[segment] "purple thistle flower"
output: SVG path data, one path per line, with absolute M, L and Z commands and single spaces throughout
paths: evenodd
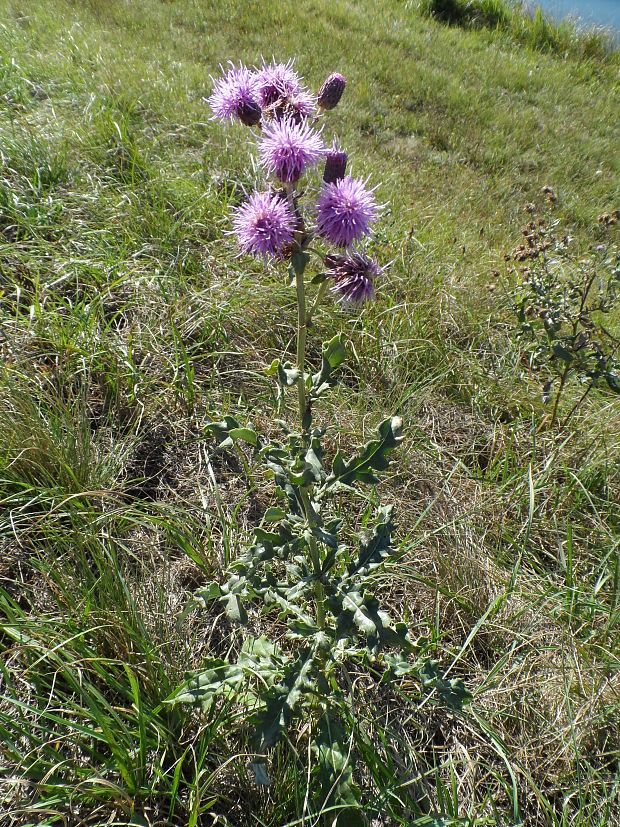
M 275 192 L 254 192 L 246 203 L 234 209 L 233 226 L 240 247 L 243 252 L 251 255 L 279 257 L 286 245 L 291 243 L 296 226 L 296 220 L 286 200 Z
M 255 80 L 259 103 L 263 107 L 271 106 L 282 99 L 286 99 L 297 94 L 301 88 L 301 79 L 293 69 L 293 59 L 285 63 L 276 63 L 273 58 L 271 64 L 263 64 L 262 68 L 255 75 Z
M 346 86 L 346 80 L 340 73 L 333 73 L 327 77 L 320 89 L 317 98 L 318 106 L 323 109 L 327 110 L 331 110 L 335 108 L 341 98 Z
M 306 89 L 302 89 L 297 93 L 287 98 L 279 98 L 277 102 L 267 107 L 263 111 L 263 119 L 283 119 L 290 118 L 296 123 L 300 123 L 305 119 L 313 117 L 316 111 L 316 100 Z
M 347 255 L 327 255 L 324 260 L 327 267 L 327 275 L 334 280 L 334 285 L 331 289 L 341 303 L 358 305 L 368 300 L 374 299 L 374 282 L 380 273 L 380 269 L 375 261 L 364 254 L 352 249 Z
M 220 67 L 224 73 L 223 77 L 213 81 L 214 87 L 208 102 L 216 118 L 220 120 L 237 119 L 250 126 L 257 124 L 260 120 L 261 111 L 257 101 L 257 95 L 255 75 L 240 63 L 238 69 L 230 62 L 230 69 L 226 71 Z
M 297 181 L 308 167 L 314 166 L 324 154 L 324 145 L 321 138 L 306 122 L 296 123 L 290 118 L 279 120 L 275 120 L 268 126 L 264 128 L 263 137 L 259 148 L 262 162 L 269 172 L 275 174 L 280 181 L 290 183 Z
M 338 149 L 335 140 L 332 148 L 325 153 L 326 160 L 323 175 L 323 181 L 326 183 L 334 183 L 344 178 L 345 176 L 348 157 L 346 151 Z
M 377 217 L 377 207 L 372 190 L 367 190 L 364 181 L 353 179 L 350 175 L 333 183 L 325 184 L 318 201 L 317 227 L 319 234 L 336 246 L 346 247 L 369 232 L 370 225 Z
M 306 89 L 301 89 L 296 94 L 289 97 L 284 107 L 284 116 L 292 118 L 296 123 L 300 123 L 304 119 L 314 117 L 316 110 L 316 99 Z

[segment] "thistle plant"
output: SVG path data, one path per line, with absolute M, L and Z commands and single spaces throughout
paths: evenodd
M 240 251 L 286 269 L 297 298 L 296 361 L 275 360 L 266 371 L 277 382 L 281 414 L 288 391 L 296 392 L 297 412 L 294 423 L 280 419 L 281 439 L 268 438 L 230 415 L 208 423 L 205 429 L 219 451 L 234 450 L 244 442 L 274 484 L 275 504 L 267 509 L 249 547 L 232 563 L 221 582 L 211 582 L 195 596 L 202 607 L 218 600 L 233 623 L 247 624 L 250 612 L 276 613 L 286 628 L 284 643 L 247 636 L 237 659 L 211 659 L 188 679 L 173 701 L 195 703 L 207 708 L 224 695 L 242 704 L 253 727 L 253 742 L 257 757 L 251 764 L 257 783 L 268 783 L 267 752 L 301 715 L 309 726 L 310 749 L 316 760 L 316 808 L 348 807 L 348 823 L 362 823 L 351 761 L 341 739 L 343 730 L 338 711 L 346 706 L 350 667 L 356 663 L 380 681 L 407 674 L 417 675 L 422 687 L 442 702 L 459 709 L 469 698 L 460 680 L 444 680 L 422 640 L 412 641 L 405 624 L 390 617 L 373 592 L 373 574 L 394 556 L 392 506 L 378 504 L 373 496 L 364 496 L 364 531 L 344 519 L 355 510 L 343 503 L 360 501 L 361 486 L 373 486 L 389 464 L 388 454 L 401 443 L 403 423 L 396 415 L 382 421 L 375 437 L 349 456 L 338 450 L 329 462 L 323 444 L 328 429 L 315 425 L 315 406 L 333 389 L 348 352 L 342 334 L 323 343 L 321 363 L 314 372 L 306 365 L 306 345 L 314 315 L 324 301 L 334 300 L 353 311 L 372 299 L 384 269 L 362 247 L 380 213 L 373 186 L 347 173 L 347 154 L 335 142 L 328 150 L 318 120 L 336 107 L 347 85 L 341 74 L 330 74 L 315 99 L 303 85 L 292 64 L 271 62 L 254 71 L 230 65 L 216 81 L 209 101 L 215 117 L 257 128 L 257 152 L 269 182 L 233 210 L 232 225 Z

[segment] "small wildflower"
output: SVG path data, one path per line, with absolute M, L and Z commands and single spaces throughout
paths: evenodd
M 336 246 L 346 247 L 368 234 L 370 225 L 377 217 L 377 207 L 372 190 L 367 190 L 364 181 L 353 179 L 350 175 L 333 183 L 326 183 L 318 200 L 317 227 L 319 234 Z
M 318 106 L 323 109 L 328 110 L 334 109 L 337 105 L 341 98 L 346 86 L 346 80 L 340 73 L 333 73 L 325 80 L 318 94 L 317 98 Z
M 301 89 L 301 80 L 299 76 L 293 69 L 293 59 L 285 63 L 276 63 L 274 58 L 271 64 L 263 64 L 262 68 L 255 75 L 255 80 L 259 103 L 263 108 L 271 106 L 281 100 L 285 100 L 298 94 Z
M 323 181 L 326 183 L 334 183 L 344 178 L 345 176 L 348 157 L 346 151 L 338 149 L 335 140 L 332 148 L 325 153 L 326 160 L 323 175 Z
M 368 300 L 374 299 L 374 283 L 380 272 L 377 263 L 362 253 L 352 250 L 346 255 L 329 255 L 325 257 L 325 263 L 327 267 L 327 275 L 335 281 L 331 291 L 337 296 L 339 301 L 358 305 Z
M 231 120 L 237 118 L 247 125 L 256 125 L 260 120 L 260 108 L 257 101 L 257 94 L 254 74 L 241 64 L 238 69 L 230 62 L 230 67 L 221 78 L 213 80 L 214 87 L 208 102 L 216 118 L 220 120 Z
M 295 218 L 286 201 L 279 194 L 268 192 L 254 192 L 246 203 L 234 209 L 233 226 L 240 247 L 243 252 L 251 255 L 279 257 L 285 246 L 292 242 L 296 224 Z
M 320 136 L 305 122 L 297 123 L 291 118 L 280 120 L 275 120 L 264 129 L 262 140 L 259 147 L 262 162 L 269 172 L 275 174 L 278 179 L 285 183 L 291 183 L 297 181 L 308 167 L 316 165 L 324 153 L 324 145 Z

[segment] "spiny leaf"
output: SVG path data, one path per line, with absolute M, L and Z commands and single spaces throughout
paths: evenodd
M 306 649 L 299 654 L 295 661 L 285 668 L 285 676 L 283 682 L 272 688 L 266 698 L 266 707 L 257 712 L 253 717 L 253 721 L 256 728 L 255 737 L 259 750 L 263 751 L 274 744 L 289 724 L 294 714 L 296 706 L 303 698 L 307 698 L 314 688 L 312 673 L 314 664 L 314 649 Z
M 218 442 L 218 451 L 227 449 L 232 447 L 237 441 L 241 440 L 246 442 L 254 447 L 258 446 L 258 434 L 252 428 L 246 427 L 241 427 L 237 420 L 231 416 L 225 416 L 223 420 L 208 422 L 205 427 L 205 431 L 216 438 Z
M 194 596 L 194 599 L 204 607 L 209 603 L 221 597 L 222 591 L 220 586 L 217 582 L 213 581 L 197 591 Z
M 608 385 L 611 390 L 616 393 L 620 393 L 620 374 L 616 374 L 610 371 L 606 373 L 605 378 Z
M 222 599 L 224 603 L 226 613 L 230 620 L 241 625 L 246 625 L 248 621 L 248 615 L 238 594 L 231 593 L 224 596 Z
M 560 342 L 555 342 L 552 347 L 553 355 L 556 357 L 569 364 L 573 361 L 574 355 L 564 346 Z
M 390 465 L 386 455 L 402 441 L 402 419 L 398 417 L 393 417 L 382 422 L 378 429 L 379 438 L 368 442 L 360 451 L 347 462 L 339 451 L 334 459 L 331 473 L 327 479 L 322 490 L 326 490 L 333 486 L 350 486 L 355 480 L 370 483 L 377 482 L 373 470 L 384 470 Z
M 267 786 L 271 784 L 271 779 L 267 772 L 266 763 L 263 761 L 255 761 L 250 763 L 249 767 L 254 777 L 255 783 L 260 786 Z
M 195 705 L 199 705 L 206 710 L 218 696 L 232 694 L 243 680 L 244 674 L 243 669 L 236 664 L 232 664 L 220 659 L 208 659 L 206 667 L 200 673 L 189 676 L 183 690 L 167 701 L 172 704 L 183 703 L 189 703 Z
M 348 566 L 349 575 L 365 575 L 381 564 L 385 559 L 393 554 L 390 544 L 391 534 L 394 528 L 391 518 L 393 506 L 389 505 L 378 509 L 379 520 L 375 526 L 371 536 L 367 541 L 361 542 L 357 561 Z
M 281 508 L 277 506 L 273 506 L 268 508 L 265 512 L 263 519 L 267 522 L 276 522 L 286 517 L 286 512 Z
M 430 691 L 434 689 L 442 702 L 451 709 L 458 710 L 462 709 L 463 705 L 468 704 L 472 698 L 461 679 L 444 679 L 438 668 L 438 662 L 427 658 L 419 667 L 417 671 L 422 682 L 423 688 Z
M 324 342 L 322 346 L 322 362 L 321 369 L 316 373 L 311 376 L 309 398 L 312 400 L 318 399 L 324 392 L 334 385 L 336 381 L 332 374 L 344 361 L 347 355 L 343 334 L 338 334 L 332 338 L 329 342 Z
M 353 775 L 347 741 L 347 735 L 340 723 L 331 716 L 327 715 L 319 722 L 312 748 L 317 759 L 318 775 L 321 786 L 321 797 L 317 804 L 323 809 L 334 806 L 342 805 L 343 809 L 338 816 L 337 827 L 361 827 L 366 823 L 360 805 L 360 791 L 353 781 Z
M 303 275 L 306 267 L 310 259 L 310 255 L 305 251 L 299 250 L 293 254 L 291 258 L 291 266 L 292 274 Z

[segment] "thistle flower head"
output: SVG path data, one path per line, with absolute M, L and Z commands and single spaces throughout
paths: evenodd
M 334 282 L 332 291 L 342 303 L 358 305 L 374 298 L 374 282 L 380 273 L 380 269 L 376 262 L 362 253 L 352 249 L 347 255 L 329 255 L 325 257 L 325 263 L 327 267 L 327 274 Z
M 262 163 L 270 173 L 275 174 L 280 181 L 290 183 L 297 181 L 308 167 L 315 166 L 324 153 L 324 146 L 321 137 L 305 122 L 296 123 L 291 117 L 280 120 L 275 120 L 264 129 L 259 148 Z
M 345 177 L 346 167 L 348 158 L 347 153 L 343 150 L 338 149 L 336 142 L 334 141 L 332 148 L 325 153 L 326 160 L 323 175 L 323 181 L 326 183 L 334 183 Z
M 316 111 L 316 99 L 306 89 L 302 88 L 296 93 L 286 98 L 279 98 L 276 103 L 262 109 L 263 120 L 276 119 L 284 119 L 289 118 L 296 123 L 300 123 L 305 119 L 313 117 Z
M 241 249 L 244 253 L 265 257 L 279 257 L 285 246 L 293 241 L 296 220 L 285 199 L 275 192 L 254 192 L 246 203 L 234 209 L 233 222 L 233 229 Z
M 237 118 L 247 125 L 256 125 L 260 120 L 260 107 L 257 100 L 256 82 L 254 74 L 241 64 L 238 69 L 230 62 L 230 68 L 226 71 L 222 66 L 223 78 L 213 79 L 213 91 L 208 101 L 216 119 L 225 120 Z
M 283 117 L 291 117 L 296 123 L 300 123 L 304 119 L 314 117 L 316 110 L 316 100 L 314 96 L 305 89 L 301 88 L 296 94 L 289 97 L 284 106 Z
M 286 99 L 297 94 L 301 88 L 301 80 L 299 76 L 293 69 L 293 59 L 285 63 L 276 63 L 274 58 L 270 64 L 263 63 L 262 67 L 255 75 L 255 79 L 259 105 L 263 107 L 271 106 L 282 99 Z
M 346 86 L 346 80 L 340 73 L 332 73 L 326 79 L 320 89 L 317 98 L 318 106 L 323 109 L 328 110 L 334 109 L 342 96 Z
M 378 210 L 372 190 L 368 190 L 364 181 L 353 178 L 349 175 L 333 183 L 325 184 L 318 201 L 317 229 L 320 235 L 336 246 L 346 247 L 358 240 L 369 232 L 370 224 L 376 219 Z

